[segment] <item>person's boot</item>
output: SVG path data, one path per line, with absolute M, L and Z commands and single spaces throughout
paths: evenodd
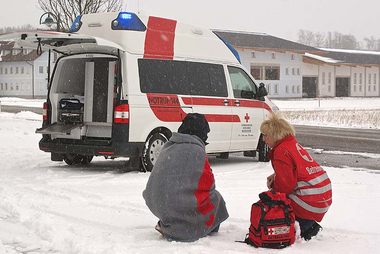
M 311 239 L 312 237 L 317 235 L 319 231 L 321 231 L 323 228 L 316 222 L 313 223 L 308 229 L 302 232 L 301 233 L 301 237 L 305 239 L 307 241 Z

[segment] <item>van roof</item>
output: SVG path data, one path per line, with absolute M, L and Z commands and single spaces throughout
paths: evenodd
M 231 48 L 211 30 L 179 22 L 174 20 L 151 16 L 146 16 L 138 14 L 125 12 L 111 12 L 107 13 L 97 13 L 78 16 L 71 29 L 76 33 L 89 35 L 103 38 L 111 41 L 119 45 L 126 51 L 132 54 L 142 55 L 147 58 L 171 59 L 182 58 L 208 60 L 220 62 L 239 63 L 238 56 L 232 47 Z M 133 25 L 127 25 L 123 28 L 120 24 L 124 22 L 126 18 L 129 22 L 133 21 Z M 75 26 L 76 21 L 78 23 L 76 28 Z

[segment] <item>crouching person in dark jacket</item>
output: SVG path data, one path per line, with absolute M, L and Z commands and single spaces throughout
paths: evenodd
M 159 220 L 156 229 L 162 233 L 168 240 L 183 241 L 194 241 L 211 233 L 219 230 L 219 224 L 229 217 L 224 200 L 219 192 L 215 190 L 215 180 L 209 164 L 205 150 L 207 135 L 210 130 L 208 123 L 202 114 L 191 113 L 186 116 L 178 130 L 178 133 L 174 133 L 168 142 L 164 146 L 155 164 L 143 194 L 145 200 L 147 205 L 151 211 Z

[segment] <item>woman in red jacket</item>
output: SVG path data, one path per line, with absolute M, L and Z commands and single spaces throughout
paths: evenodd
M 321 227 L 316 221 L 320 222 L 332 203 L 332 195 L 331 182 L 326 172 L 308 153 L 295 139 L 295 131 L 291 124 L 277 114 L 271 114 L 269 119 L 263 122 L 260 129 L 264 136 L 264 140 L 271 149 L 268 156 L 271 161 L 275 173 L 271 175 L 267 178 L 267 185 L 269 189 L 273 188 L 277 192 L 286 193 L 295 211 L 296 219 L 299 223 L 301 228 L 301 235 L 305 240 L 309 240 L 319 232 Z

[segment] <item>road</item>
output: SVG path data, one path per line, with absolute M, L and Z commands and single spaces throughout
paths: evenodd
M 380 169 L 380 130 L 362 129 L 339 128 L 311 126 L 295 125 L 296 134 L 296 138 L 299 143 L 308 150 L 311 155 L 318 163 L 330 166 L 342 167 L 347 166 L 351 167 L 375 169 Z M 365 153 L 376 154 L 375 158 L 371 158 L 365 155 Z M 340 153 L 331 153 L 332 151 L 340 151 Z M 342 152 L 350 152 L 348 153 L 341 153 Z
M 349 166 L 350 167 L 374 169 L 380 169 L 380 130 L 326 127 L 294 125 L 296 132 L 296 138 L 301 145 L 306 148 L 315 160 L 320 164 L 328 166 L 341 167 Z M 36 108 L 17 106 L 6 106 L 2 105 L 1 107 L 2 111 L 15 113 L 24 110 L 31 111 L 42 115 L 42 108 Z M 377 154 L 374 158 L 370 158 L 363 153 Z M 338 153 L 332 153 L 332 151 L 341 151 Z

